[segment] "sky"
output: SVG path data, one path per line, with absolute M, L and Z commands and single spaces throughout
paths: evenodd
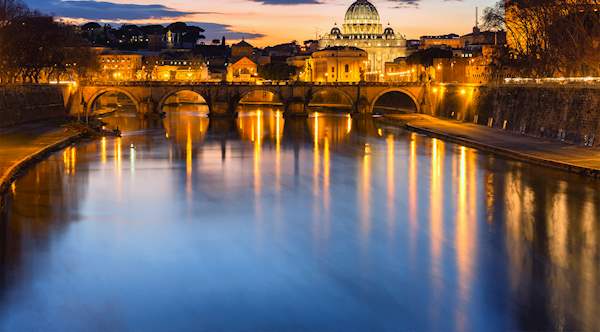
M 294 40 L 301 41 L 314 38 L 329 31 L 335 23 L 342 24 L 346 9 L 355 0 L 107 0 L 103 1 L 87 0 L 23 0 L 31 7 L 67 21 L 79 23 L 90 21 L 104 22 L 116 25 L 126 23 L 142 24 L 159 23 L 166 24 L 177 21 L 195 24 L 206 29 L 207 40 L 224 36 L 232 41 L 243 38 L 257 46 L 264 46 L 287 42 Z M 475 23 L 475 8 L 480 7 L 480 15 L 483 9 L 494 4 L 497 0 L 370 0 L 378 9 L 383 25 L 391 24 L 394 30 L 409 39 L 417 38 L 422 35 L 454 33 L 462 34 L 470 32 Z

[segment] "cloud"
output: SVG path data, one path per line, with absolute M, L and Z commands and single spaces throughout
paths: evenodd
M 211 39 L 219 39 L 224 35 L 227 39 L 231 39 L 235 40 L 240 39 L 245 39 L 249 40 L 254 39 L 265 37 L 265 35 L 260 33 L 249 32 L 245 32 L 232 30 L 232 26 L 225 24 L 214 23 L 200 22 L 187 22 L 187 24 L 198 26 L 203 28 L 207 31 L 204 34 L 208 43 Z
M 395 4 L 392 8 L 418 8 L 421 2 L 421 0 L 388 0 L 391 2 Z M 464 0 L 442 0 L 445 2 L 461 2 Z
M 119 4 L 110 2 L 86 0 L 79 1 L 67 0 L 24 0 L 32 8 L 48 14 L 61 17 L 78 18 L 93 20 L 133 20 L 154 19 L 177 18 L 183 16 L 203 13 L 176 10 L 162 5 Z
M 256 2 L 267 5 L 295 5 L 314 4 L 321 4 L 322 2 L 318 0 L 249 0 L 255 2 Z
M 401 8 L 414 7 L 418 7 L 420 3 L 421 0 L 389 0 L 395 4 L 393 7 L 394 8 Z
M 157 24 L 164 24 L 164 20 L 185 21 L 184 17 L 197 14 L 216 14 L 205 12 L 194 12 L 177 10 L 161 5 L 120 4 L 103 1 L 81 0 L 82 1 L 69 0 L 25 0 L 28 5 L 32 8 L 48 14 L 63 18 L 81 20 L 95 20 L 110 24 L 113 26 L 119 26 L 124 23 L 128 22 L 155 20 Z M 224 36 L 229 39 L 255 39 L 265 37 L 264 34 L 251 32 L 237 31 L 233 30 L 232 26 L 225 24 L 202 22 L 186 22 L 189 24 L 198 26 L 204 28 L 207 41 Z M 277 2 L 281 0 L 265 0 Z M 315 1 L 313 0 L 299 0 L 302 1 Z

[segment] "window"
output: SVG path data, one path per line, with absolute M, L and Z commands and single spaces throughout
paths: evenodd
M 349 65 L 347 64 L 346 63 L 344 67 L 345 73 L 348 73 L 349 71 Z
M 331 68 L 331 72 L 334 73 L 335 71 L 335 67 L 332 66 Z

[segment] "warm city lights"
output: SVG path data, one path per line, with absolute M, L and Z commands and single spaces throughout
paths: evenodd
M 600 0 L 238 0 L 234 1 L 124 0 L 0 0 L 0 313 L 0 331 L 375 331 L 600 331 Z

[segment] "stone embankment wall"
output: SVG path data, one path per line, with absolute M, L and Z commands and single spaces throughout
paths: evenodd
M 432 97 L 431 107 L 433 115 L 461 120 L 467 122 L 471 122 L 520 133 L 525 135 L 560 140 L 571 143 L 590 146 L 600 146 L 600 86 L 585 85 L 577 86 L 562 85 L 544 86 L 503 86 L 445 85 L 447 86 L 432 86 L 430 93 Z
M 5 127 L 23 123 L 48 119 L 62 117 L 66 116 L 65 99 L 66 87 L 61 85 L 8 85 L 4 86 L 0 85 L 0 127 Z

